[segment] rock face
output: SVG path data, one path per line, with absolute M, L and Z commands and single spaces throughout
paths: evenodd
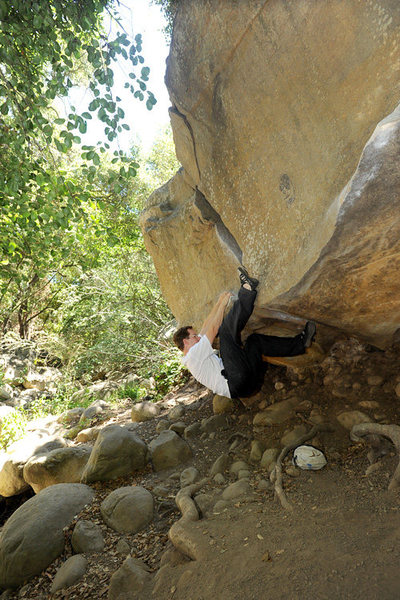
M 91 501 L 94 494 L 88 486 L 80 484 L 57 484 L 44 490 L 18 508 L 6 523 L 1 533 L 0 540 L 0 588 L 12 588 L 18 586 L 43 570 L 63 551 L 65 542 L 63 529 L 84 506 Z
M 400 100 L 399 62 L 400 58 L 400 4 L 391 0 L 375 3 L 345 2 L 317 3 L 289 0 L 240 2 L 183 0 L 179 3 L 168 62 L 166 80 L 173 106 L 170 112 L 177 154 L 183 169 L 168 183 L 151 196 L 141 221 L 148 250 L 153 257 L 165 298 L 179 322 L 199 325 L 222 289 L 233 289 L 238 286 L 236 268 L 242 261 L 261 281 L 253 328 L 268 319 L 313 318 L 326 325 L 346 331 L 382 347 L 390 344 L 398 325 L 400 302 L 398 271 L 400 236 L 399 112 L 394 112 Z

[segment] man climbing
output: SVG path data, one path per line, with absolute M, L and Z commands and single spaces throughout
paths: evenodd
M 252 313 L 257 293 L 258 280 L 249 276 L 245 267 L 238 267 L 241 285 L 237 299 L 225 318 L 224 312 L 231 296 L 231 292 L 223 292 L 203 324 L 198 335 L 191 326 L 183 326 L 174 333 L 174 342 L 183 353 L 182 362 L 197 380 L 217 394 L 232 398 L 243 398 L 251 396 L 261 388 L 267 367 L 262 356 L 293 356 L 303 354 L 315 338 L 316 326 L 313 321 L 308 321 L 303 331 L 294 337 L 279 337 L 252 333 L 242 345 L 241 333 Z M 215 354 L 212 345 L 218 334 L 220 342 L 220 358 Z

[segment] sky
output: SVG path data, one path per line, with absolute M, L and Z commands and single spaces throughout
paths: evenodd
M 132 133 L 140 138 L 144 147 L 149 147 L 161 128 L 169 123 L 168 108 L 170 104 L 167 90 L 164 83 L 165 63 L 169 49 L 163 32 L 166 22 L 159 6 L 150 4 L 150 0 L 121 0 L 120 11 L 125 29 L 133 38 L 138 33 L 142 34 L 143 41 L 142 54 L 145 60 L 145 65 L 150 67 L 150 73 L 148 87 L 155 95 L 157 103 L 150 112 L 146 109 L 145 102 L 133 101 L 129 95 L 129 104 L 132 108 L 132 112 L 127 115 L 127 121 L 131 128 L 131 132 L 128 132 L 127 138 L 132 138 Z
M 139 143 L 145 151 L 149 150 L 157 135 L 169 123 L 168 108 L 170 104 L 167 90 L 164 83 L 165 63 L 169 49 L 163 30 L 166 24 L 165 18 L 158 5 L 151 5 L 151 0 L 121 0 L 118 10 L 122 18 L 122 24 L 129 38 L 133 40 L 136 34 L 142 34 L 142 55 L 145 61 L 143 66 L 148 66 L 150 70 L 148 88 L 156 97 L 157 103 L 150 112 L 146 107 L 145 102 L 140 102 L 124 89 L 123 85 L 127 78 L 118 66 L 114 67 L 115 81 L 113 93 L 123 99 L 122 107 L 125 112 L 125 121 L 130 127 L 130 131 L 124 131 L 118 134 L 118 143 L 120 148 L 125 151 L 129 150 L 133 142 Z M 95 145 L 100 139 L 104 139 L 104 124 L 93 118 L 88 124 L 88 133 L 82 137 L 82 144 Z M 92 100 L 91 92 L 80 88 L 70 93 L 68 101 L 63 101 L 74 105 L 79 113 L 86 111 L 88 103 Z

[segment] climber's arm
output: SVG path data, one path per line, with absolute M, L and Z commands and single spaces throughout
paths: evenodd
M 220 296 L 217 302 L 202 325 L 200 332 L 201 335 L 206 335 L 211 344 L 213 343 L 223 319 L 224 315 L 225 308 L 230 298 L 231 294 L 230 292 L 223 292 Z

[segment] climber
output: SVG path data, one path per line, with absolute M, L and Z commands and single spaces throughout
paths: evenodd
M 225 309 L 232 296 L 231 292 L 223 292 L 203 324 L 198 335 L 192 326 L 183 326 L 174 333 L 174 343 L 183 353 L 182 362 L 197 380 L 215 393 L 231 398 L 243 398 L 251 396 L 261 388 L 267 367 L 262 356 L 293 356 L 303 354 L 315 338 L 316 326 L 313 321 L 308 321 L 303 331 L 294 337 L 278 337 L 252 333 L 242 345 L 241 333 L 252 313 L 257 293 L 258 280 L 250 276 L 244 267 L 238 267 L 241 286 L 237 298 L 224 318 Z M 220 342 L 220 358 L 215 354 L 212 345 L 218 335 Z

